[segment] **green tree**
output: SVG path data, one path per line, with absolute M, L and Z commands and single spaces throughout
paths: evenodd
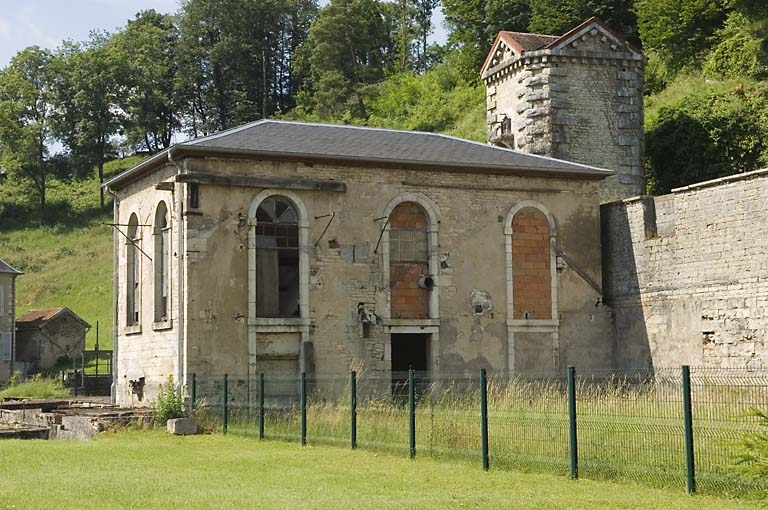
M 596 16 L 621 33 L 630 41 L 637 42 L 637 19 L 633 8 L 634 0 L 530 0 L 531 6 L 531 19 L 529 27 L 530 31 L 535 32 L 556 35 L 563 34 L 590 17 Z
M 391 10 L 376 0 L 333 0 L 321 10 L 316 21 L 311 27 L 308 40 L 300 52 L 305 80 L 303 93 L 298 100 L 301 110 L 329 120 L 361 121 L 367 117 L 365 101 L 369 85 L 383 80 L 387 72 L 392 69 L 395 51 L 392 39 L 393 23 L 390 15 Z
M 45 219 L 47 181 L 54 170 L 49 157 L 48 143 L 53 141 L 51 118 L 53 111 L 51 62 L 53 57 L 51 53 L 36 46 L 26 48 L 15 55 L 7 67 L 0 72 L 0 165 L 25 184 L 36 199 L 38 222 L 41 226 Z
M 177 60 L 180 66 L 178 82 L 185 130 L 194 136 L 230 127 L 290 109 L 294 104 L 294 97 L 297 87 L 293 76 L 292 59 L 293 52 L 304 40 L 317 8 L 314 0 L 186 0 L 182 5 L 179 24 L 181 33 Z
M 129 20 L 124 30 L 115 34 L 110 43 L 110 49 L 115 56 L 117 74 L 122 90 L 116 99 L 121 110 L 125 113 L 124 134 L 130 147 L 154 153 L 170 146 L 173 133 L 180 129 L 180 122 L 176 113 L 178 100 L 176 92 L 177 67 L 176 62 L 176 51 L 179 35 L 170 15 L 160 14 L 152 9 L 137 14 L 134 20 Z
M 527 31 L 530 12 L 530 0 L 442 0 L 443 8 L 446 24 L 449 29 L 449 43 L 453 50 L 448 59 L 460 72 L 466 80 L 475 81 L 479 79 L 479 71 L 494 39 L 499 31 Z
M 110 34 L 93 32 L 85 44 L 66 42 L 55 58 L 56 79 L 55 96 L 56 101 L 55 132 L 71 153 L 73 160 L 89 169 L 96 165 L 100 184 L 104 183 L 104 165 L 113 149 L 110 138 L 119 132 L 124 117 L 117 107 L 119 97 L 123 89 L 117 78 L 117 68 L 124 63 L 124 56 L 115 53 L 110 44 L 111 38 Z M 103 208 L 105 202 L 103 189 L 100 189 L 100 203 Z
M 636 0 L 639 33 L 645 48 L 652 50 L 673 75 L 685 68 L 698 69 L 712 44 L 713 35 L 723 27 L 731 9 L 731 0 Z

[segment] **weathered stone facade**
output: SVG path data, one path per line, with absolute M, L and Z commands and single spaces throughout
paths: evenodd
M 385 377 L 396 367 L 400 341 L 424 342 L 426 366 L 420 367 L 431 376 L 472 373 L 481 368 L 504 371 L 563 367 L 572 363 L 584 367 L 607 367 L 612 358 L 610 313 L 599 304 L 600 254 L 599 208 L 595 194 L 600 179 L 551 175 L 482 174 L 470 169 L 459 171 L 310 161 L 192 155 L 158 168 L 116 190 L 115 223 L 126 226 L 132 213 L 139 218 L 140 247 L 150 254 L 151 220 L 160 201 L 167 201 L 172 235 L 171 308 L 166 330 L 152 323 L 153 264 L 142 256 L 139 324 L 126 325 L 127 241 L 116 237 L 117 401 L 140 406 L 151 400 L 169 374 L 186 383 L 191 374 L 249 374 L 255 380 L 259 372 L 295 377 L 302 371 L 320 376 L 345 373 L 354 366 Z M 258 311 L 260 291 L 263 238 L 256 236 L 261 206 L 272 196 L 284 197 L 297 210 L 299 290 L 296 317 L 260 317 Z M 414 256 L 432 282 L 413 285 L 411 272 L 400 287 L 401 272 L 392 250 L 404 248 L 393 241 L 396 228 L 414 233 L 418 252 L 419 239 L 427 239 L 427 257 Z M 530 260 L 545 258 L 545 264 L 532 264 L 530 276 L 514 267 L 512 253 L 532 249 Z M 327 183 L 314 189 L 259 186 L 259 179 L 278 177 L 292 183 Z M 547 292 L 524 287 L 527 277 L 543 281 Z M 512 303 L 521 292 L 529 294 L 521 304 Z M 415 315 L 403 312 L 408 304 L 418 311 Z M 297 386 L 288 384 L 284 390 L 288 394 Z M 401 254 L 400 263 L 412 260 Z
M 641 197 L 603 205 L 603 265 L 606 302 L 616 311 L 616 366 L 627 367 L 666 366 L 683 364 L 714 367 L 764 367 L 768 362 L 768 218 L 765 205 L 768 201 L 768 169 L 720 179 L 673 190 L 671 194 L 657 197 Z
M 603 182 L 600 189 L 601 202 L 636 196 L 643 191 L 643 85 L 644 57 L 594 17 L 561 37 L 509 32 L 500 32 L 482 69 L 482 76 L 487 88 L 487 121 L 489 142 L 514 149 L 613 170 L 617 173 Z

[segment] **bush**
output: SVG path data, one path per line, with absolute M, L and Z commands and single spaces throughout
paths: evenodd
M 762 478 L 768 479 L 768 412 L 753 407 L 747 415 L 758 418 L 760 425 L 766 429 L 766 432 L 756 432 L 748 434 L 741 439 L 740 444 L 742 450 L 738 457 L 737 463 L 742 466 L 743 470 L 746 474 Z
M 174 383 L 173 375 L 169 375 L 166 384 L 160 384 L 157 398 L 153 404 L 154 416 L 156 424 L 164 424 L 170 419 L 181 418 L 185 416 L 185 406 L 181 386 Z

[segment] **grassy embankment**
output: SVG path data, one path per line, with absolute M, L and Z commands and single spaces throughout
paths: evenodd
M 102 210 L 99 206 L 98 180 L 94 177 L 70 182 L 50 180 L 47 196 L 48 207 L 46 226 L 37 226 L 35 212 L 26 204 L 25 191 L 10 180 L 0 186 L 0 257 L 25 273 L 17 279 L 16 311 L 18 316 L 29 310 L 67 306 L 93 326 L 87 335 L 87 346 L 92 349 L 96 340 L 96 323 L 99 322 L 99 340 L 101 348 L 110 349 L 112 344 L 112 227 L 104 224 L 112 221 L 111 200 Z M 109 162 L 104 170 L 108 175 L 113 175 L 136 164 L 143 156 L 136 156 Z
M 294 445 L 217 435 L 170 437 L 161 432 L 123 432 L 103 435 L 90 442 L 3 441 L 0 445 L 0 508 L 28 509 L 49 508 L 85 508 L 96 505 L 103 509 L 132 508 L 357 508 L 362 509 L 441 508 L 570 509 L 638 509 L 663 508 L 668 510 L 755 509 L 755 502 L 704 496 L 689 497 L 677 490 L 653 489 L 633 485 L 586 480 L 572 481 L 563 476 L 513 473 L 493 470 L 486 472 L 469 465 L 383 455 L 325 447 L 298 448 Z M 66 470 L 58 459 L 66 459 Z

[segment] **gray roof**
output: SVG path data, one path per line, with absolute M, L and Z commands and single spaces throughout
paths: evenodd
M 18 275 L 23 274 L 22 272 L 17 270 L 1 259 L 0 260 L 0 273 L 9 273 Z
M 524 173 L 545 176 L 568 176 L 597 179 L 613 175 L 611 171 L 594 167 L 516 151 L 435 133 L 420 132 L 364 127 L 269 120 L 261 120 L 212 135 L 180 143 L 108 181 L 105 186 L 111 188 L 156 164 L 167 160 L 169 153 L 173 157 L 180 153 L 215 153 L 270 158 L 287 158 L 307 160 L 345 162 L 352 164 L 375 164 L 442 168 L 468 172 L 512 174 Z

